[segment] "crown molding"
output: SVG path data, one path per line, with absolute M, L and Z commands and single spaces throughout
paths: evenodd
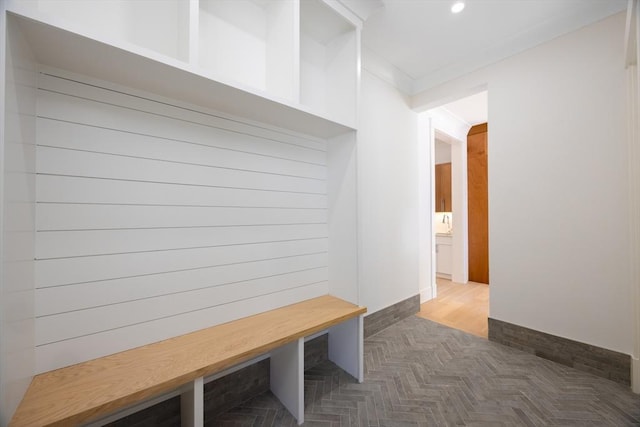
M 384 81 L 390 84 L 406 95 L 410 96 L 414 94 L 414 81 L 411 77 L 391 63 L 376 54 L 366 47 L 362 45 L 362 68 Z
M 359 19 L 363 21 L 362 22 L 366 21 L 371 14 L 376 10 L 385 7 L 384 0 L 336 0 L 339 2 L 352 13 L 360 18 Z
M 432 71 L 415 80 L 413 95 L 422 92 L 485 67 L 499 62 L 510 57 L 550 41 L 561 36 L 565 35 L 621 12 L 621 10 L 611 8 L 611 5 L 606 2 L 601 2 L 592 7 L 572 16 L 562 15 L 554 16 L 528 31 L 521 32 L 510 38 L 506 39 L 495 45 L 477 51 L 463 60 L 453 63 Z M 628 0 L 632 2 L 638 0 Z

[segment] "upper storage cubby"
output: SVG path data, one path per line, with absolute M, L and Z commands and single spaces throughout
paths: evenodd
M 355 26 L 322 0 L 300 0 L 300 102 L 327 117 L 345 123 L 355 123 L 356 113 L 358 51 L 359 47 L 357 30 Z
M 220 112 L 320 137 L 331 137 L 355 129 L 359 52 L 360 21 L 339 2 L 332 0 L 6 0 L 7 11 L 17 22 L 30 43 L 40 65 L 54 68 L 205 107 Z
M 185 62 L 189 60 L 189 1 L 181 0 L 82 0 L 38 0 L 34 2 L 25 1 L 26 4 L 36 5 L 39 11 L 53 18 L 55 22 L 65 23 L 68 28 L 99 38 L 103 41 L 115 43 L 127 42 Z
M 295 23 L 296 3 L 290 0 L 199 0 L 199 65 L 205 73 L 248 86 L 288 100 L 295 100 L 295 51 L 296 29 Z

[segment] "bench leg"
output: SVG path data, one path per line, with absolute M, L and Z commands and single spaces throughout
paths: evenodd
M 189 389 L 181 394 L 181 427 L 202 427 L 204 423 L 204 413 L 203 378 L 201 377 L 195 380 L 189 385 Z
M 300 425 L 304 422 L 304 339 L 301 338 L 296 341 L 279 348 L 271 353 L 270 368 L 270 386 L 271 390 L 274 394 L 296 419 Z
M 329 355 L 329 359 L 355 378 L 361 383 L 364 379 L 363 352 L 363 316 L 361 315 L 332 327 L 329 331 L 329 340 L 328 345 Z

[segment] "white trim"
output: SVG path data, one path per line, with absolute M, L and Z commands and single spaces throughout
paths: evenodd
M 188 15 L 189 28 L 188 35 L 188 45 L 187 62 L 193 64 L 198 64 L 200 60 L 199 43 L 199 0 L 189 0 Z
M 86 424 L 86 427 L 101 427 L 105 425 L 148 408 L 162 402 L 177 396 L 181 395 L 190 384 L 187 384 L 185 388 L 176 389 L 170 392 L 135 405 L 126 408 L 93 422 Z
M 411 77 L 391 63 L 380 57 L 364 46 L 361 47 L 362 64 L 362 68 L 366 70 L 370 73 L 391 85 L 401 92 L 406 95 L 413 95 L 414 91 L 414 81 Z
M 637 31 L 637 18 L 638 0 L 628 0 L 625 28 L 625 44 L 624 48 L 625 52 L 625 65 L 628 66 L 633 65 L 637 63 L 638 52 L 637 39 L 636 35 Z
M 270 353 L 266 353 L 262 355 L 250 360 L 243 362 L 232 367 L 216 373 L 210 376 L 204 378 L 204 384 L 211 382 L 225 376 L 238 371 L 256 363 L 257 363 L 270 357 L 271 355 Z
M 418 266 L 418 288 L 420 295 L 420 304 L 436 297 L 435 270 L 435 240 L 432 228 L 434 223 L 435 215 L 432 208 L 432 197 L 434 190 L 434 169 L 431 165 L 434 153 L 434 148 L 432 142 L 434 136 L 429 115 L 425 113 L 420 113 L 417 120 L 418 166 Z
M 327 329 L 311 335 L 305 337 L 304 339 L 305 343 L 309 341 L 319 337 L 328 333 L 330 331 Z
M 202 377 L 198 377 L 190 383 L 188 389 L 181 394 L 181 427 L 203 427 L 204 421 L 204 386 Z
M 640 394 L 640 359 L 636 358 L 631 358 L 631 386 L 634 393 Z
M 452 170 L 451 169 L 453 228 L 454 230 L 452 238 L 452 269 L 451 280 L 456 283 L 465 284 L 468 282 L 468 252 L 468 196 L 467 163 L 467 140 L 466 135 L 461 139 L 457 139 L 451 138 Z M 436 165 L 431 165 L 434 169 Z
M 627 29 L 625 40 L 628 93 L 628 127 L 629 209 L 629 234 L 630 238 L 629 249 L 630 278 L 633 322 L 632 333 L 633 352 L 631 356 L 631 386 L 633 391 L 640 394 L 640 266 L 636 261 L 640 256 L 640 122 L 639 118 L 640 110 L 640 69 L 637 64 L 637 60 L 640 55 L 639 51 L 640 29 L 640 13 L 639 0 L 628 0 Z M 629 52 L 631 48 L 635 52 Z
M 321 0 L 329 6 L 351 24 L 358 29 L 361 29 L 363 24 L 363 19 L 357 14 L 352 11 L 351 8 L 347 7 L 342 0 Z
M 473 126 L 450 112 L 446 108 L 439 107 L 428 111 L 428 115 L 432 118 L 434 128 L 438 130 L 438 136 L 443 139 L 447 136 L 450 138 L 444 142 L 451 144 L 455 141 L 453 140 L 462 141 L 466 141 L 468 132 Z
M 2 40 L 0 43 L 0 68 L 1 72 L 0 85 L 0 93 L 3 94 L 0 98 L 0 176 L 4 176 L 5 128 L 5 120 L 6 98 L 4 95 L 6 92 L 6 53 L 7 37 L 8 31 L 6 17 L 6 3 L 0 0 L 0 35 Z M 0 394 L 4 397 L 0 403 L 0 424 L 9 424 L 18 404 L 11 404 L 7 398 L 10 390 L 11 389 L 5 374 L 6 359 L 5 352 L 6 347 L 5 342 L 8 338 L 5 328 L 5 315 L 0 316 L 0 346 L 2 350 L 0 353 Z M 0 187 L 0 259 L 4 265 L 4 214 L 5 209 L 4 194 L 5 184 Z M 0 274 L 0 294 L 4 295 L 5 291 L 4 268 L 2 264 L 2 274 Z M 26 387 L 19 398 L 21 400 L 26 391 Z
M 366 21 L 369 16 L 377 9 L 385 7 L 383 0 L 336 0 L 340 3 L 353 14 L 357 16 L 362 22 Z
M 421 304 L 432 299 L 433 297 L 433 289 L 434 289 L 433 285 L 430 285 L 420 290 L 420 304 Z

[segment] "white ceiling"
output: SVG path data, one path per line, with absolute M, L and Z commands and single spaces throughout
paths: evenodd
M 354 10 L 367 10 L 362 36 L 363 46 L 376 55 L 390 63 L 413 80 L 413 93 L 424 90 L 529 48 L 625 9 L 628 0 L 465 0 L 466 8 L 460 13 L 455 15 L 449 10 L 455 0 L 343 0 L 347 4 L 352 3 Z

